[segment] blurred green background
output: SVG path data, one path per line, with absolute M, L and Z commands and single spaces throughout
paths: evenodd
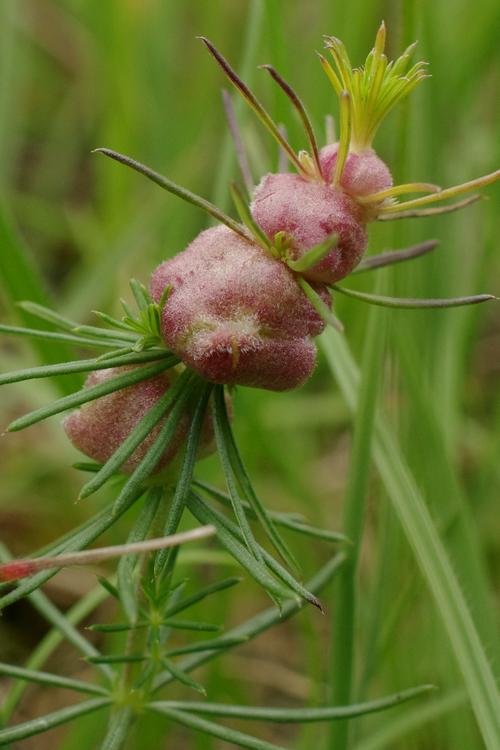
M 123 168 L 89 152 L 103 145 L 129 154 L 228 209 L 227 180 L 237 175 L 221 104 L 222 74 L 195 36 L 207 35 L 240 72 L 287 130 L 295 149 L 307 145 L 285 97 L 256 65 L 271 62 L 303 97 L 322 143 L 326 113 L 336 114 L 336 100 L 316 57 L 324 33 L 342 37 L 355 64 L 365 59 L 381 19 L 386 19 L 390 56 L 418 38 L 417 58 L 429 60 L 432 75 L 384 125 L 374 145 L 392 167 L 396 182 L 425 181 L 447 186 L 490 172 L 499 164 L 498 114 L 500 6 L 496 0 L 381 1 L 279 0 L 1 0 L 0 11 L 0 311 L 2 323 L 28 322 L 13 305 L 17 299 L 45 300 L 67 316 L 90 322 L 93 308 L 117 314 L 119 297 L 128 297 L 127 280 L 133 276 L 145 282 L 158 262 L 183 249 L 206 223 L 204 215 Z M 497 648 L 491 625 L 498 625 L 500 555 L 498 503 L 500 484 L 500 329 L 497 303 L 458 310 L 385 313 L 388 340 L 383 397 L 407 458 L 453 556 L 462 585 L 479 620 L 478 580 L 490 605 L 483 635 L 493 663 Z M 440 685 L 439 697 L 358 722 L 353 736 L 358 750 L 478 749 L 482 746 L 462 694 L 447 642 L 412 556 L 375 473 L 370 484 L 369 511 L 361 564 L 358 684 L 359 697 L 373 697 L 425 681 Z M 255 482 L 269 507 L 302 511 L 314 522 L 338 529 L 351 442 L 350 415 L 321 357 L 314 378 L 297 393 L 276 394 L 242 388 L 235 396 L 235 429 Z M 78 458 L 55 420 L 0 439 L 0 537 L 19 555 L 55 538 L 105 502 L 106 491 L 79 507 L 73 503 L 83 478 L 68 466 Z M 394 270 L 385 280 L 396 295 L 437 297 L 500 291 L 500 259 L 497 248 L 499 188 L 492 186 L 487 199 L 455 215 L 371 226 L 370 253 L 436 237 L 442 242 L 436 253 Z M 276 704 L 313 703 L 326 698 L 328 620 L 305 610 L 297 619 L 205 672 L 211 698 Z M 7 613 L 0 623 L 0 659 L 22 659 L 43 629 L 24 604 Z M 1 392 L 0 425 L 53 397 L 70 382 L 10 385 Z M 236 105 L 256 180 L 277 164 L 276 148 L 245 106 Z M 65 358 L 67 352 L 3 337 L 0 344 L 2 370 Z M 64 749 L 96 747 L 96 719 L 88 719 L 75 729 L 24 742 L 23 749 L 53 747 L 56 735 Z M 217 741 L 172 731 L 163 721 L 142 729 L 140 749 L 157 748 L 158 726 L 166 734 L 164 747 L 219 748 Z M 340 298 L 336 308 L 356 353 L 363 348 L 367 310 L 361 303 Z M 324 726 L 301 729 L 263 727 L 260 735 L 302 749 L 327 742 Z M 268 604 L 253 584 L 248 583 L 216 614 L 233 623 Z M 63 607 L 93 584 L 91 573 L 70 574 L 51 584 L 52 594 Z M 296 546 L 306 574 L 314 572 L 330 550 L 309 543 Z M 40 690 L 24 708 L 23 718 L 51 708 Z M 214 481 L 220 480 L 215 458 L 200 464 L 199 475 Z M 370 291 L 374 279 L 364 276 L 349 284 Z M 67 656 L 69 671 L 82 669 L 77 659 Z M 121 540 L 127 519 L 110 536 Z M 461 563 L 474 550 L 470 566 Z

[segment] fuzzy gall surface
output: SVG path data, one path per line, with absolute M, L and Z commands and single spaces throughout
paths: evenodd
M 366 247 L 367 237 L 362 217 L 362 210 L 345 191 L 317 181 L 310 181 L 296 174 L 286 173 L 266 175 L 256 189 L 251 207 L 253 217 L 271 239 L 280 231 L 286 231 L 294 240 L 293 252 L 295 259 L 300 258 L 305 252 L 334 234 L 338 235 L 338 243 L 323 259 L 304 272 L 303 276 L 310 281 L 328 284 L 332 284 L 348 275 L 359 262 Z
M 284 263 L 271 257 L 257 244 L 243 239 L 225 226 L 217 226 L 201 233 L 183 252 L 161 264 L 151 276 L 151 293 L 154 300 L 159 300 L 167 283 L 172 289 L 162 312 L 162 330 L 167 346 L 180 357 L 186 365 L 210 382 L 243 385 L 281 391 L 298 387 L 308 379 L 315 366 L 316 348 L 312 338 L 323 330 L 324 324 L 298 285 L 293 274 Z M 325 287 L 317 289 L 326 303 L 331 303 Z
M 373 149 L 369 148 L 357 153 L 349 153 L 343 171 L 340 184 L 343 189 L 352 196 L 365 196 L 392 187 L 393 183 L 392 175 L 386 165 Z M 323 176 L 326 182 L 331 183 L 337 159 L 338 143 L 333 143 L 322 148 L 320 152 L 320 163 Z
M 172 384 L 173 380 L 171 372 L 160 374 L 87 403 L 66 417 L 62 424 L 67 435 L 75 447 L 90 458 L 100 463 L 105 463 L 120 446 L 138 423 Z M 121 467 L 121 472 L 129 474 L 137 467 L 156 438 L 166 418 L 165 416 L 151 431 L 147 437 Z M 189 424 L 189 418 L 186 414 L 181 420 L 174 438 L 164 453 L 155 469 L 155 473 L 163 469 L 174 459 L 181 444 L 186 435 Z M 110 368 L 92 372 L 85 381 L 84 387 L 90 387 L 104 382 L 135 367 Z M 212 419 L 206 419 L 210 423 L 205 426 L 201 436 L 200 455 L 206 455 L 214 450 Z

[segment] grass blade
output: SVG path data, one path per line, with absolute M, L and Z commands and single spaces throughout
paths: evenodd
M 466 687 L 483 739 L 488 750 L 494 750 L 500 746 L 500 698 L 491 667 L 453 568 L 416 483 L 399 449 L 397 441 L 384 420 L 379 417 L 376 427 L 374 447 L 374 459 L 381 477 L 412 548 L 436 605 Z M 356 410 L 359 371 L 345 341 L 331 330 L 323 337 L 322 341 L 328 362 L 350 408 Z

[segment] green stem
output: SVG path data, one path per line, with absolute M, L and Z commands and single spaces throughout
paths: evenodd
M 380 377 L 384 332 L 381 316 L 378 311 L 372 310 L 368 320 L 362 367 L 362 376 L 359 401 L 354 426 L 352 454 L 347 482 L 343 516 L 343 532 L 351 542 L 347 550 L 348 557 L 337 578 L 333 598 L 337 614 L 332 626 L 332 704 L 337 705 L 347 705 L 351 702 L 355 665 L 356 591 L 358 562 L 362 540 L 366 497 L 371 459 L 372 439 Z M 349 724 L 347 720 L 331 724 L 330 745 L 338 750 L 343 750 L 348 747 Z
M 376 422 L 374 449 L 374 460 L 384 484 L 434 600 L 462 676 L 486 747 L 490 750 L 497 750 L 500 745 L 500 697 L 488 658 L 475 626 L 465 597 L 421 493 L 401 453 L 396 439 L 386 422 L 379 416 Z M 352 410 L 356 410 L 357 390 L 360 374 L 344 339 L 329 329 L 322 340 L 328 361 L 349 406 Z

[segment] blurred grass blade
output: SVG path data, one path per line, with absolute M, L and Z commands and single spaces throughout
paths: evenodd
M 15 420 L 6 428 L 10 432 L 18 431 L 59 413 L 79 406 L 83 404 L 132 385 L 157 375 L 169 368 L 168 363 L 161 362 L 129 371 L 94 386 L 82 389 L 75 393 L 55 401 Z
M 111 704 L 111 699 L 103 698 L 98 699 L 94 699 L 47 714 L 43 716 L 14 726 L 6 729 L 0 730 L 0 746 L 25 739 L 47 731 L 53 728 L 70 722 L 77 718 L 94 712 Z
M 38 272 L 10 218 L 4 203 L 0 199 L 0 280 L 7 296 L 13 305 L 24 299 L 30 299 L 41 304 L 48 303 L 48 298 Z M 48 364 L 69 358 L 69 353 L 63 338 L 34 336 L 33 346 L 41 362 Z M 64 393 L 69 392 L 80 385 L 79 379 L 75 377 L 67 377 L 64 382 L 60 382 L 57 386 Z M 20 315 L 24 323 L 28 325 L 33 324 L 33 317 L 21 310 Z
M 342 525 L 344 532 L 352 543 L 346 549 L 347 559 L 334 585 L 333 598 L 336 614 L 331 626 L 331 678 L 332 683 L 331 700 L 334 705 L 349 705 L 353 698 L 353 686 L 355 678 L 356 652 L 355 634 L 358 622 L 358 599 L 356 590 L 358 579 L 358 564 L 362 546 L 371 463 L 375 418 L 384 357 L 385 321 L 384 313 L 378 309 L 371 309 L 366 326 L 357 411 L 354 420 L 351 453 L 343 502 Z M 333 747 L 343 750 L 349 746 L 349 722 L 333 723 L 330 728 L 330 742 Z M 384 283 L 379 276 L 379 288 Z
M 320 722 L 357 717 L 385 710 L 422 696 L 436 689 L 431 685 L 423 685 L 418 687 L 407 689 L 386 697 L 363 703 L 337 707 L 333 706 L 298 708 L 279 708 L 239 706 L 231 704 L 199 703 L 188 701 L 175 701 L 156 702 L 149 707 L 164 705 L 169 708 L 216 716 L 239 719 L 281 723 L 299 723 Z
M 374 446 L 374 459 L 381 477 L 432 594 L 457 663 L 462 675 L 483 739 L 488 750 L 496 750 L 500 745 L 500 698 L 491 667 L 453 568 L 416 483 L 400 452 L 397 441 L 384 420 L 379 417 L 376 427 Z M 356 410 L 359 372 L 345 341 L 334 332 L 328 331 L 321 340 L 328 362 L 350 408 Z

